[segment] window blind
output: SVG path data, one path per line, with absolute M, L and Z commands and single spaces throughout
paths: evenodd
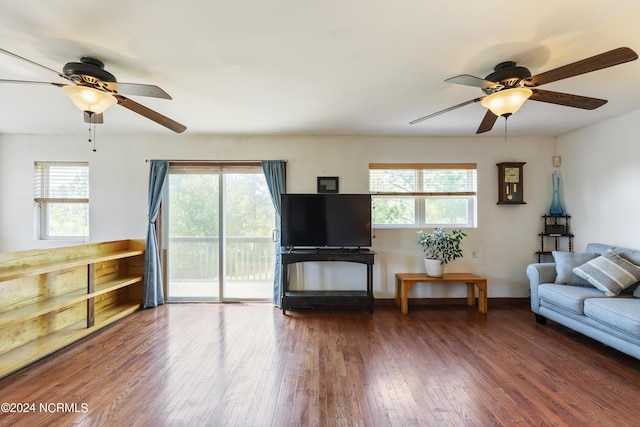
M 89 166 L 87 162 L 36 162 L 34 165 L 34 199 L 38 202 L 47 202 L 88 203 L 89 199 Z
M 454 163 L 448 164 L 444 163 L 432 164 L 414 163 L 408 164 L 374 163 L 369 165 L 370 178 L 369 187 L 371 193 L 377 195 L 409 195 L 472 196 L 477 194 L 477 167 L 475 163 Z

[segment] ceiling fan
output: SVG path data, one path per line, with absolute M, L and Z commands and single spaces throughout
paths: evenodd
M 52 72 L 71 83 L 62 83 L 0 79 L 0 83 L 46 84 L 60 87 L 65 94 L 70 97 L 76 106 L 84 112 L 84 121 L 88 123 L 103 123 L 103 112 L 108 108 L 116 103 L 175 132 L 180 133 L 186 130 L 185 126 L 165 116 L 122 95 L 123 94 L 168 99 L 172 99 L 166 92 L 157 86 L 144 84 L 126 83 L 117 82 L 116 78 L 104 68 L 103 61 L 90 57 L 82 57 L 79 62 L 70 62 L 64 65 L 62 73 L 0 48 L 1 53 L 26 62 Z
M 512 61 L 503 62 L 495 66 L 494 71 L 483 79 L 471 75 L 465 74 L 449 78 L 445 82 L 470 86 L 479 87 L 487 95 L 478 97 L 409 122 L 414 124 L 472 103 L 479 102 L 488 109 L 475 134 L 480 134 L 491 130 L 498 116 L 503 116 L 507 117 L 516 112 L 527 99 L 571 107 L 592 110 L 606 104 L 607 100 L 538 89 L 537 87 L 549 83 L 602 69 L 635 60 L 639 57 L 631 48 L 622 47 L 532 76 L 530 71 L 526 68 L 518 66 Z

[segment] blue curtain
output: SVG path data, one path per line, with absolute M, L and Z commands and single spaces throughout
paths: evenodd
M 151 308 L 164 303 L 162 269 L 158 241 L 156 233 L 156 222 L 169 167 L 169 162 L 165 161 L 151 160 L 150 165 L 148 201 L 148 214 L 149 222 L 146 243 L 144 273 L 144 287 L 143 308 Z
M 262 161 L 262 165 L 271 196 L 276 212 L 277 235 L 276 250 L 276 258 L 274 278 L 273 304 L 279 307 L 281 306 L 282 287 L 281 282 L 282 273 L 281 256 L 279 252 L 280 248 L 280 227 L 281 205 L 281 194 L 286 193 L 286 162 L 282 161 Z

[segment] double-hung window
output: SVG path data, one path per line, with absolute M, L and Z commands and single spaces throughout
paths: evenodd
M 369 167 L 369 189 L 372 196 L 373 211 L 372 215 L 374 227 L 449 227 L 476 227 L 477 191 L 477 165 L 473 163 L 420 163 L 416 164 L 372 163 Z
M 89 237 L 89 166 L 87 162 L 34 162 L 34 204 L 36 211 L 36 234 L 38 239 L 72 239 L 83 240 Z

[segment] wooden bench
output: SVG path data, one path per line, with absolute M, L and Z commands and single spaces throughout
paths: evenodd
M 487 298 L 487 280 L 483 277 L 468 273 L 446 273 L 441 277 L 433 277 L 429 276 L 424 273 L 396 273 L 396 285 L 395 300 L 396 306 L 400 306 L 403 314 L 408 314 L 408 292 L 418 283 L 467 283 L 467 301 L 469 306 L 475 306 L 475 291 L 474 286 L 478 288 L 479 292 L 478 299 L 478 307 L 480 313 L 486 314 L 488 309 Z

